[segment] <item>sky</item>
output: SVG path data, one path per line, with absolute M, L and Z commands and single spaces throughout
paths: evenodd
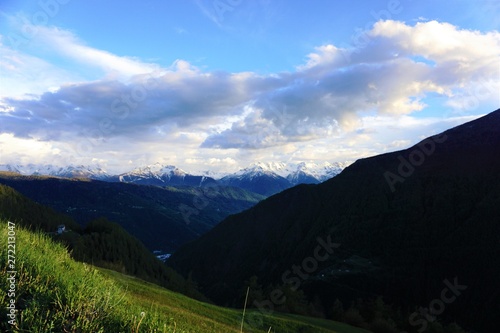
M 0 0 L 0 164 L 99 165 L 111 173 L 126 172 L 136 167 L 157 163 L 173 165 L 194 173 L 203 171 L 232 172 L 256 162 L 343 162 L 409 147 L 425 138 L 500 108 L 500 3 L 495 0 L 311 0 L 178 0 L 108 1 L 86 0 Z

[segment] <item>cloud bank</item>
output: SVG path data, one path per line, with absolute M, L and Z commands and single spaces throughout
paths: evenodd
M 5 138 L 51 143 L 51 153 L 59 143 L 72 147 L 77 154 L 94 158 L 98 155 L 120 155 L 121 147 L 128 146 L 136 156 L 139 151 L 153 148 L 167 151 L 176 144 L 176 156 L 186 154 L 185 161 L 192 161 L 211 154 L 214 160 L 227 161 L 229 151 L 250 151 L 256 155 L 278 149 L 298 152 L 312 143 L 347 147 L 340 140 L 349 137 L 357 142 L 384 139 L 376 128 L 367 132 L 367 120 L 394 119 L 418 117 L 418 113 L 430 107 L 438 107 L 456 117 L 463 117 L 480 105 L 498 105 L 500 86 L 498 61 L 500 54 L 500 33 L 495 31 L 486 33 L 461 29 L 447 23 L 433 21 L 410 24 L 389 20 L 378 22 L 361 36 L 360 43 L 349 48 L 327 45 L 318 46 L 294 72 L 260 75 L 253 73 L 206 72 L 180 59 L 167 69 L 129 57 L 122 57 L 87 46 L 71 33 L 57 28 L 44 28 L 37 43 L 41 43 L 57 57 L 92 68 L 101 73 L 99 78 L 92 80 L 79 80 L 83 76 L 72 74 L 36 57 L 13 50 L 0 38 L 0 51 L 5 55 L 0 63 L 1 74 L 14 89 L 0 99 L 0 134 Z M 53 70 L 54 78 L 40 81 L 46 89 L 38 94 L 42 86 L 35 87 L 25 80 L 41 70 Z M 25 95 L 18 94 L 21 85 L 26 87 Z M 405 138 L 393 138 L 392 143 L 404 142 Z

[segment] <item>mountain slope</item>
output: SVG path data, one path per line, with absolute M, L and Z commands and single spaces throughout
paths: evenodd
M 51 165 L 37 165 L 33 164 L 21 165 L 0 164 L 0 171 L 12 172 L 27 176 L 49 176 L 67 178 L 74 178 L 98 180 L 110 182 L 119 182 L 166 187 L 167 186 L 185 186 L 200 187 L 224 185 L 237 187 L 267 196 L 274 194 L 298 184 L 305 183 L 319 183 L 333 177 L 342 171 L 349 163 L 338 163 L 331 164 L 327 162 L 320 164 L 310 162 L 292 163 L 268 163 L 258 162 L 233 174 L 229 174 L 207 171 L 200 175 L 189 174 L 183 170 L 171 165 L 163 165 L 159 163 L 137 168 L 131 171 L 117 175 L 111 175 L 98 166 L 71 166 L 59 167 Z
M 180 185 L 187 186 L 195 186 L 195 187 L 207 185 L 216 183 L 214 179 L 209 177 L 191 175 L 180 169 L 173 166 L 164 166 L 158 163 L 157 164 L 150 166 L 138 168 L 130 172 L 119 175 L 117 179 L 121 182 L 134 183 L 144 185 L 169 186 L 176 186 Z
M 335 297 L 348 302 L 358 297 L 365 298 L 381 295 L 410 313 L 415 306 L 426 306 L 442 292 L 445 281 L 458 281 L 468 287 L 439 317 L 440 321 L 455 321 L 480 331 L 495 331 L 496 313 L 500 313 L 500 289 L 495 277 L 500 275 L 500 109 L 486 116 L 425 140 L 406 150 L 359 160 L 332 179 L 319 185 L 301 185 L 274 196 L 246 211 L 228 218 L 197 241 L 182 247 L 168 262 L 184 274 L 191 272 L 206 295 L 219 302 L 232 302 L 231 291 L 255 274 L 264 284 L 291 283 L 299 287 L 311 298 L 319 297 L 323 308 L 332 309 Z M 307 268 L 309 273 L 291 274 L 292 266 L 310 263 L 320 244 L 330 244 L 331 254 Z
M 18 173 L 23 175 L 44 176 L 49 176 L 71 178 L 85 178 L 97 180 L 109 181 L 113 181 L 113 176 L 110 175 L 99 166 L 87 166 L 79 165 L 77 166 L 71 165 L 63 167 L 59 167 L 51 165 L 37 165 L 33 164 L 23 165 L 18 165 L 0 164 L 0 171 L 4 171 Z
M 0 331 L 59 332 L 203 332 L 209 333 L 230 332 L 240 332 L 241 311 L 223 308 L 197 301 L 135 278 L 73 261 L 63 247 L 42 234 L 30 232 L 15 225 L 17 249 L 16 295 L 13 299 L 14 305 L 19 312 L 12 318 L 7 316 L 7 311 L 2 311 L 0 318 Z M 330 321 L 293 316 L 266 315 L 262 318 L 264 324 L 262 328 L 255 327 L 250 331 L 259 333 L 268 332 L 268 326 L 279 332 L 361 333 L 368 332 Z M 0 242 L 0 266 L 7 267 L 7 237 L 1 237 Z M 6 270 L 0 270 L 0 286 L 2 290 L 10 290 Z M 0 305 L 4 309 L 11 305 L 9 297 L 1 297 Z M 0 221 L 1 230 L 7 230 L 8 224 L 4 221 Z M 250 332 L 249 323 L 244 324 L 245 332 Z
M 101 218 L 90 222 L 84 229 L 70 217 L 34 202 L 8 186 L 0 185 L 0 218 L 13 222 L 19 228 L 24 228 L 39 231 L 50 236 L 56 241 L 65 245 L 71 253 L 72 259 L 111 269 L 134 276 L 185 294 L 198 299 L 206 299 L 195 289 L 193 284 L 185 280 L 178 274 L 158 260 L 139 240 L 128 233 L 117 224 Z M 65 225 L 65 229 L 62 233 L 57 232 L 59 224 Z
M 36 203 L 28 199 L 12 188 L 0 184 L 0 219 L 6 219 L 14 222 L 18 222 L 25 226 L 35 230 L 52 231 L 56 231 L 59 225 L 63 224 L 68 228 L 75 231 L 81 231 L 81 226 L 68 216 L 64 215 L 49 208 Z
M 237 173 L 232 175 L 226 176 L 219 180 L 219 182 L 227 186 L 232 186 L 242 188 L 246 190 L 267 196 L 280 192 L 292 186 L 290 182 L 286 178 L 282 177 L 271 171 L 265 170 L 258 168 L 253 168 L 249 169 L 244 169 Z
M 320 165 L 313 163 L 308 163 L 302 162 L 297 164 L 275 163 L 268 163 L 258 162 L 250 166 L 235 173 L 224 176 L 218 181 L 223 184 L 238 187 L 267 196 L 275 194 L 298 184 L 316 184 L 333 177 L 340 173 L 349 163 L 337 163 L 333 164 L 327 163 Z
M 228 215 L 239 212 L 253 205 L 264 197 L 236 188 L 217 186 L 200 188 L 186 187 L 176 188 L 172 187 L 166 188 L 119 183 L 46 177 L 22 176 L 0 172 L 0 184 L 4 184 L 12 187 L 33 200 L 61 212 L 67 213 L 83 226 L 91 220 L 101 217 L 105 217 L 119 224 L 126 230 L 140 240 L 151 250 L 173 251 L 180 245 L 197 237 L 210 229 Z

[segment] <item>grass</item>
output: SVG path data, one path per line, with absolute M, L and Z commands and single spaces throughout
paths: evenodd
M 27 332 L 128 332 L 132 333 L 147 332 L 203 333 L 240 332 L 242 311 L 220 307 L 197 301 L 141 280 L 115 272 L 76 262 L 72 260 L 64 247 L 42 234 L 32 232 L 16 227 L 16 305 L 19 310 L 15 327 L 7 323 L 9 319 L 5 310 L 1 314 L 0 331 Z M 243 332 L 274 332 L 361 333 L 367 331 L 331 321 L 283 314 L 276 314 L 255 317 L 255 310 L 248 308 Z M 7 273 L 7 222 L 0 222 L 1 233 L 0 244 L 0 287 L 4 290 L 8 290 Z M 4 310 L 9 303 L 8 293 L 1 293 L 0 298 L 0 306 Z M 251 329 L 247 321 L 252 316 L 260 325 Z

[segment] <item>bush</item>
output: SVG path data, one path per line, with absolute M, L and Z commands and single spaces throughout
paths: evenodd
M 373 321 L 370 325 L 370 330 L 374 333 L 397 333 L 399 332 L 394 322 L 389 320 L 378 318 Z
M 364 327 L 366 323 L 364 319 L 356 308 L 355 308 L 350 307 L 344 314 L 344 321 L 348 324 L 354 326 L 360 327 Z

